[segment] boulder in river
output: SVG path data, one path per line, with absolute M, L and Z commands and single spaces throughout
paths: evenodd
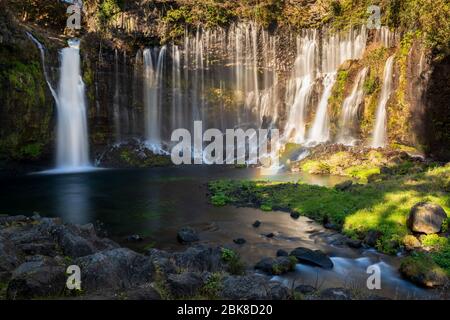
M 429 234 L 441 232 L 442 225 L 445 219 L 447 219 L 447 215 L 443 208 L 439 205 L 427 202 L 420 202 L 415 205 L 411 208 L 409 216 L 407 220 L 407 224 L 410 229 L 414 232 Z
M 204 284 L 204 280 L 201 275 L 194 272 L 187 272 L 179 274 L 172 274 L 168 275 L 167 280 L 167 287 L 171 295 L 175 298 L 190 297 L 194 296 L 197 292 Z
M 274 299 L 285 299 L 289 298 L 289 289 L 276 282 L 267 282 L 265 276 L 253 274 L 252 275 L 236 276 L 226 276 L 222 282 L 222 287 L 219 294 L 220 298 L 225 299 L 261 300 Z
M 253 227 L 258 228 L 261 224 L 262 223 L 258 220 L 256 220 L 252 225 Z
M 314 287 L 309 285 L 299 285 L 293 290 L 297 293 L 298 293 L 306 295 L 311 294 L 317 291 L 318 290 Z
M 30 258 L 16 269 L 14 271 L 7 287 L 6 295 L 8 299 L 29 299 L 37 297 L 52 296 L 59 295 L 63 293 L 65 286 L 66 279 L 65 268 L 54 260 L 54 259 L 42 256 L 35 256 Z
M 350 290 L 343 288 L 329 288 L 320 292 L 319 297 L 320 299 L 327 300 L 351 300 L 352 298 L 352 294 Z
M 403 259 L 400 268 L 400 272 L 404 277 L 421 286 L 430 288 L 447 285 L 448 281 L 448 277 L 445 271 L 437 265 L 434 262 L 430 257 L 424 254 L 420 254 L 416 255 L 412 255 Z
M 366 235 L 364 239 L 364 243 L 365 243 L 369 246 L 374 247 L 379 239 L 382 237 L 382 233 L 380 231 L 374 230 L 369 230 L 366 234 Z
M 298 219 L 300 217 L 300 213 L 296 211 L 292 211 L 290 214 L 291 218 L 296 219 Z
M 198 241 L 199 239 L 196 231 L 193 229 L 189 227 L 184 227 L 178 231 L 177 234 L 177 239 L 180 243 L 187 244 Z
M 255 269 L 260 270 L 266 273 L 273 275 L 281 275 L 293 270 L 295 266 L 295 262 L 292 257 L 282 256 L 275 258 L 264 258 L 255 265 Z
M 332 261 L 326 254 L 319 250 L 313 250 L 306 248 L 302 247 L 298 247 L 291 252 L 290 255 L 295 257 L 299 262 L 315 265 L 321 267 L 325 269 L 332 269 L 334 265 Z
M 88 292 L 92 292 L 104 289 L 121 289 L 134 287 L 148 282 L 153 279 L 154 271 L 154 267 L 149 257 L 137 253 L 127 248 L 117 248 L 115 249 L 102 251 L 97 253 L 79 258 L 73 263 L 81 267 L 83 280 L 82 288 Z
M 233 239 L 233 242 L 236 244 L 241 245 L 246 243 L 246 240 L 243 238 L 235 238 L 237 239 Z
M 334 188 L 339 191 L 345 191 L 349 189 L 350 189 L 353 184 L 353 181 L 349 180 L 347 180 L 343 182 L 335 185 Z
M 287 256 L 289 255 L 288 252 L 282 249 L 278 249 L 280 250 L 277 250 L 276 255 L 278 257 L 283 256 Z

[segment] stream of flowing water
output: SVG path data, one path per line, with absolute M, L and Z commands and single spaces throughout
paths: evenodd
M 387 59 L 384 70 L 382 90 L 381 91 L 380 97 L 377 108 L 376 115 L 376 119 L 373 133 L 371 146 L 374 148 L 385 147 L 387 140 L 386 133 L 387 135 L 387 113 L 386 106 L 392 92 L 392 79 L 394 60 L 395 56 L 392 56 Z
M 65 48 L 61 51 L 61 60 L 60 77 L 58 89 L 57 118 L 57 157 L 56 162 L 58 171 L 69 172 L 83 170 L 91 167 L 89 157 L 88 133 L 86 115 L 85 87 L 81 77 L 80 63 L 79 42 L 73 39 L 69 41 L 69 47 Z

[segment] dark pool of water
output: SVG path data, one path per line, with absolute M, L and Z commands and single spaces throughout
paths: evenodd
M 351 286 L 365 287 L 366 266 L 377 262 L 384 271 L 383 290 L 374 294 L 396 298 L 432 298 L 436 293 L 420 289 L 401 278 L 397 271 L 399 259 L 338 246 L 332 245 L 333 239 L 339 235 L 304 217 L 294 221 L 286 212 L 264 212 L 255 208 L 215 207 L 208 203 L 206 182 L 217 179 L 246 179 L 301 182 L 326 186 L 342 182 L 345 178 L 333 176 L 320 176 L 286 172 L 270 176 L 264 175 L 256 168 L 237 169 L 228 167 L 194 166 L 124 170 L 102 170 L 72 174 L 36 174 L 1 180 L 2 190 L 0 197 L 1 209 L 0 214 L 21 214 L 32 215 L 35 211 L 44 216 L 61 217 L 64 221 L 82 224 L 101 221 L 109 236 L 123 244 L 138 250 L 148 245 L 167 250 L 178 250 L 183 248 L 176 240 L 176 231 L 187 224 L 197 229 L 202 243 L 229 245 L 240 253 L 245 262 L 252 265 L 264 256 L 274 256 L 278 249 L 291 250 L 299 246 L 322 250 L 334 258 L 335 267 L 330 271 L 298 264 L 297 272 L 276 279 L 290 285 L 294 283 L 321 284 L 321 288 Z M 140 234 L 145 240 L 137 245 L 123 241 L 130 234 Z M 241 246 L 235 245 L 232 239 L 244 237 L 248 242 Z M 253 228 L 252 224 L 256 220 L 263 222 L 260 228 Z M 274 233 L 276 237 L 266 238 L 266 233 Z

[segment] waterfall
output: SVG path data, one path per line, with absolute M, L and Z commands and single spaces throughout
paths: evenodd
M 49 77 L 47 71 L 45 57 L 45 49 L 43 45 L 30 33 L 26 32 L 27 35 L 37 47 L 38 48 L 40 52 L 42 65 L 44 77 L 48 86 L 49 89 L 56 103 L 58 103 L 58 99 L 57 94 L 52 85 Z
M 85 89 L 81 76 L 80 63 L 79 44 L 78 40 L 73 39 L 69 41 L 69 47 L 65 48 L 61 51 L 61 65 L 57 104 L 58 111 L 57 124 L 57 168 L 64 171 L 76 171 L 90 166 L 86 112 Z
M 156 69 L 154 66 L 152 55 L 152 51 L 149 49 L 145 49 L 143 53 L 144 63 L 144 94 L 145 116 L 146 139 L 148 144 L 154 152 L 161 152 L 162 146 L 162 133 L 161 131 L 162 127 L 161 123 L 162 115 L 162 102 L 164 101 L 163 78 L 164 67 L 166 55 L 167 47 L 163 46 L 159 51 L 156 63 Z
M 326 34 L 322 40 L 322 47 L 321 62 L 322 60 L 321 70 L 323 77 L 322 83 L 324 88 L 318 105 L 313 123 L 308 136 L 308 143 L 312 145 L 330 140 L 328 108 L 328 100 L 337 77 L 337 71 L 340 65 L 347 60 L 360 59 L 364 52 L 367 39 L 367 32 L 364 25 L 358 29 L 350 29 L 346 34 Z
M 115 50 L 114 65 L 114 88 L 113 105 L 113 118 L 115 137 L 117 143 L 120 139 L 121 128 L 120 127 L 120 106 L 119 97 L 120 99 L 119 90 L 119 85 L 120 87 L 119 78 L 118 52 L 116 48 Z
M 323 81 L 323 85 L 324 89 L 319 102 L 316 113 L 314 121 L 309 133 L 309 142 L 314 144 L 318 143 L 327 142 L 330 137 L 329 128 L 328 105 L 328 99 L 330 98 L 332 89 L 336 80 L 336 72 L 334 72 L 325 74 Z
M 174 45 L 172 48 L 172 52 L 171 56 L 172 60 L 172 99 L 171 122 L 171 129 L 174 130 L 183 126 L 183 113 L 182 106 L 181 83 L 181 70 L 180 72 L 181 64 L 180 51 L 178 47 Z
M 346 145 L 351 146 L 355 144 L 356 139 L 354 135 L 355 128 L 357 124 L 358 109 L 362 102 L 364 97 L 363 85 L 367 74 L 368 68 L 366 67 L 361 70 L 358 74 L 355 81 L 354 85 L 350 94 L 344 101 L 342 106 L 340 127 L 340 131 L 338 139 L 338 142 Z
M 387 59 L 384 70 L 383 79 L 383 84 L 379 101 L 377 106 L 375 127 L 374 128 L 371 146 L 374 148 L 385 147 L 386 144 L 387 126 L 386 106 L 392 92 L 392 80 L 393 72 L 394 56 L 392 56 Z
M 289 114 L 284 133 L 287 140 L 296 143 L 302 143 L 305 141 L 306 109 L 314 84 L 315 79 L 317 72 L 316 66 L 317 42 L 317 31 L 308 31 L 302 36 L 297 38 L 297 57 L 294 66 L 294 79 L 289 80 L 287 92 L 288 105 L 290 105 Z

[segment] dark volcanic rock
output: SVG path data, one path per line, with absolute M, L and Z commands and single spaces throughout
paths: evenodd
M 253 227 L 258 228 L 261 224 L 262 223 L 258 220 L 256 220 L 252 225 Z
M 82 273 L 83 289 L 88 292 L 92 292 L 106 288 L 113 289 L 125 289 L 143 284 L 152 280 L 154 271 L 154 267 L 150 260 L 150 258 L 125 248 L 119 248 L 98 252 L 94 254 L 82 257 L 76 260 L 75 264 L 80 266 Z
M 281 256 L 276 258 L 264 258 L 255 265 L 255 269 L 260 270 L 266 273 L 276 275 L 280 275 L 292 271 L 295 266 L 295 263 L 289 257 L 285 256 Z
M 333 263 L 329 257 L 320 250 L 313 250 L 306 248 L 300 247 L 293 250 L 290 255 L 295 257 L 298 261 L 314 265 L 319 266 L 326 269 L 333 269 Z
M 180 243 L 187 244 L 198 241 L 199 239 L 197 234 L 195 230 L 189 227 L 184 227 L 177 232 L 177 239 Z
M 361 248 L 362 246 L 362 241 L 353 239 L 348 239 L 347 238 L 346 243 L 349 247 L 357 249 L 357 248 Z
M 38 297 L 52 296 L 62 294 L 65 287 L 66 280 L 65 267 L 60 265 L 53 259 L 41 256 L 34 256 L 28 261 L 23 263 L 13 272 L 12 277 L 8 284 L 7 291 L 7 299 L 28 299 Z
M 315 287 L 308 285 L 299 285 L 293 290 L 298 293 L 307 295 L 308 294 L 314 293 L 317 289 Z
M 196 273 L 192 272 L 186 272 L 179 274 L 170 274 L 167 278 L 167 285 L 168 289 L 172 296 L 176 298 L 189 297 L 195 295 L 199 289 L 203 286 L 204 280 L 202 276 Z
M 374 230 L 369 230 L 366 235 L 363 242 L 372 247 L 374 247 L 379 239 L 381 238 L 382 234 L 380 231 Z
M 19 257 L 17 249 L 13 243 L 2 236 L 0 236 L 0 275 L 4 273 L 9 273 L 14 269 L 21 263 L 22 259 Z M 1 276 L 0 279 L 1 281 Z
M 239 245 L 245 244 L 246 242 L 246 240 L 242 238 L 236 238 L 238 239 L 234 239 L 233 242 Z
M 246 275 L 244 276 L 226 276 L 222 282 L 222 287 L 219 296 L 224 299 L 244 299 L 248 300 L 277 299 L 290 297 L 288 289 L 275 282 L 268 282 L 264 276 L 256 275 Z
M 283 256 L 287 256 L 289 255 L 288 252 L 282 249 L 278 249 L 280 250 L 277 250 L 276 255 L 278 257 Z
M 290 216 L 294 219 L 298 219 L 300 217 L 300 213 L 296 212 L 297 211 L 292 211 L 290 214 Z
M 350 189 L 353 184 L 354 183 L 350 180 L 347 180 L 343 182 L 335 185 L 334 188 L 339 191 L 346 191 L 346 190 Z
M 215 272 L 224 270 L 226 267 L 226 265 L 222 259 L 222 255 L 221 248 L 213 248 L 201 245 L 197 245 L 189 248 L 183 252 L 173 253 L 173 260 L 177 268 L 182 269 L 188 269 L 192 271 L 202 272 L 204 271 Z
M 268 238 L 273 238 L 275 236 L 274 233 L 271 232 L 271 233 L 266 234 L 265 236 Z
M 350 290 L 343 288 L 329 288 L 320 292 L 319 298 L 325 300 L 350 300 L 352 299 L 352 295 L 350 291 Z
M 428 234 L 440 232 L 442 227 L 443 222 L 447 219 L 447 215 L 443 208 L 436 204 L 424 202 L 420 202 L 415 205 L 411 208 L 409 216 L 407 222 L 408 227 L 414 232 L 424 233 Z

